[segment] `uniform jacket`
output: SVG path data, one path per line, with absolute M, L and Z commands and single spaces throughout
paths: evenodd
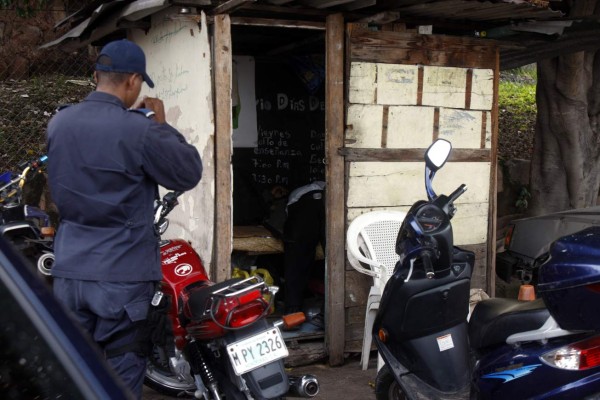
M 56 259 L 52 271 L 54 276 L 74 279 L 100 281 L 149 281 L 162 279 L 157 236 L 153 227 L 153 203 L 158 193 L 157 184 L 171 190 L 185 191 L 191 189 L 199 182 L 202 171 L 201 159 L 195 147 L 189 144 L 179 132 L 168 124 L 160 124 L 137 112 L 128 111 L 118 97 L 102 92 L 92 92 L 83 102 L 60 110 L 48 124 L 48 171 L 51 194 L 58 208 L 61 219 L 54 245 Z

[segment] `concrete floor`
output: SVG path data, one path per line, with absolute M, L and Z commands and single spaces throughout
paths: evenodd
M 288 374 L 293 375 L 311 374 L 316 375 L 320 383 L 320 392 L 314 399 L 333 400 L 360 400 L 375 399 L 374 386 L 376 375 L 376 353 L 372 353 L 369 369 L 365 371 L 361 370 L 359 363 L 360 354 L 348 358 L 343 366 L 337 367 L 330 367 L 326 364 L 320 363 L 288 369 Z M 156 392 L 144 386 L 143 400 L 167 400 L 176 398 L 163 395 Z

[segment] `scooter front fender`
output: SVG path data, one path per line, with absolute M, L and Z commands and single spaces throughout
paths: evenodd
M 416 400 L 425 398 L 433 400 L 460 400 L 464 400 L 469 399 L 471 390 L 471 383 L 469 377 L 469 366 L 463 369 L 464 376 L 456 377 L 456 388 L 442 391 L 426 382 L 420 378 L 407 367 L 402 361 L 395 356 L 392 350 L 374 334 L 374 340 L 380 355 L 404 393 L 409 400 Z

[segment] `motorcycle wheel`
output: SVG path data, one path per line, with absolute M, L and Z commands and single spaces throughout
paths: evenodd
M 162 356 L 162 352 L 160 348 L 154 346 L 152 353 L 148 358 L 147 366 L 143 383 L 147 386 L 160 393 L 174 397 L 190 397 L 194 394 L 196 387 L 191 376 L 189 380 L 181 380 L 171 372 L 168 363 L 168 359 Z
M 402 390 L 400 386 L 396 381 L 393 375 L 390 371 L 387 366 L 383 366 L 378 373 L 376 378 L 375 389 L 376 400 L 406 400 L 408 399 L 406 395 Z

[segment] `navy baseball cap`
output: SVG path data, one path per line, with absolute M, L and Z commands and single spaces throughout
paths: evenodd
M 146 60 L 143 50 L 136 44 L 126 39 L 122 39 L 106 44 L 101 51 L 96 61 L 95 69 L 99 71 L 126 73 L 139 73 L 151 89 L 155 85 L 146 72 Z

